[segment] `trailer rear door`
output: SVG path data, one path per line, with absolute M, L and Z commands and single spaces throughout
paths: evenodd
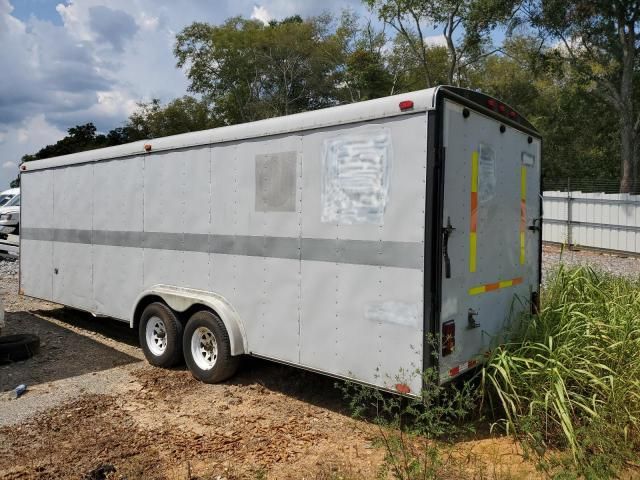
M 484 355 L 499 339 L 509 322 L 530 308 L 531 294 L 538 291 L 540 231 L 536 227 L 540 227 L 540 140 L 498 119 L 445 99 L 443 106 L 442 141 L 444 152 L 443 244 L 440 321 L 441 343 L 439 367 L 441 381 L 447 381 L 482 361 Z

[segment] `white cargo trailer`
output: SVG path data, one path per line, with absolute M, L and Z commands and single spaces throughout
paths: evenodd
M 21 293 L 122 320 L 139 329 L 140 342 L 150 363 L 166 367 L 184 359 L 195 377 L 213 383 L 233 375 L 240 355 L 249 354 L 411 395 L 421 394 L 420 370 L 436 364 L 442 383 L 479 364 L 509 321 L 535 304 L 540 281 L 540 137 L 534 128 L 512 108 L 481 93 L 450 87 L 440 87 L 350 105 L 80 153 L 22 164 Z M 429 335 L 441 339 L 435 353 L 430 345 Z

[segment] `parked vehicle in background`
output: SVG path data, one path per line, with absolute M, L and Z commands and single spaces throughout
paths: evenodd
M 20 189 L 18 188 L 13 188 L 0 192 L 0 207 L 4 206 L 5 205 L 16 196 L 20 194 Z
M 0 239 L 6 239 L 9 234 L 19 235 L 20 215 L 20 211 L 21 195 L 16 195 L 4 205 L 0 209 Z
M 254 355 L 410 395 L 420 395 L 423 385 L 420 370 L 436 366 L 442 383 L 481 363 L 509 321 L 537 301 L 540 281 L 540 136 L 531 124 L 502 102 L 477 92 L 451 87 L 441 87 L 326 109 L 29 162 L 20 166 L 25 208 L 20 247 L 20 293 L 120 319 L 137 328 L 145 356 L 154 366 L 169 367 L 184 359 L 195 377 L 206 382 L 219 382 L 234 374 L 240 354 Z M 430 337 L 441 341 L 434 349 Z

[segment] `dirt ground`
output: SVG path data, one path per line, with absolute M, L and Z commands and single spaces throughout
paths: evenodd
M 246 359 L 238 375 L 223 384 L 207 385 L 195 381 L 184 367 L 166 371 L 148 366 L 139 349 L 136 336 L 126 325 L 17 295 L 17 277 L 0 277 L 0 291 L 7 313 L 7 329 L 2 333 L 37 333 L 42 341 L 41 352 L 30 360 L 0 366 L 0 392 L 24 382 L 30 387 L 26 394 L 17 400 L 0 400 L 0 479 L 108 478 L 131 479 L 368 479 L 377 477 L 384 460 L 384 450 L 376 440 L 375 426 L 350 418 L 334 379 L 256 359 Z M 449 478 L 539 478 L 532 464 L 524 461 L 517 445 L 510 438 L 490 436 L 486 433 L 452 444 L 448 451 L 456 460 L 456 470 Z

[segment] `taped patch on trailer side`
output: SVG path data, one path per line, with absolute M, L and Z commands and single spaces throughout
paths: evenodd
M 323 150 L 322 188 L 321 199 L 322 208 L 321 221 L 327 223 L 352 224 L 382 224 L 389 193 L 390 174 L 393 155 L 391 131 L 387 128 L 377 127 L 329 138 L 324 141 Z
M 487 203 L 494 198 L 496 185 L 495 164 L 495 153 L 492 147 L 487 144 L 480 144 L 479 150 L 478 183 L 478 195 L 480 203 Z
M 418 328 L 421 323 L 422 311 L 422 304 L 396 301 L 386 301 L 388 302 L 375 303 L 367 305 L 365 312 L 365 318 L 375 322 L 394 324 Z

